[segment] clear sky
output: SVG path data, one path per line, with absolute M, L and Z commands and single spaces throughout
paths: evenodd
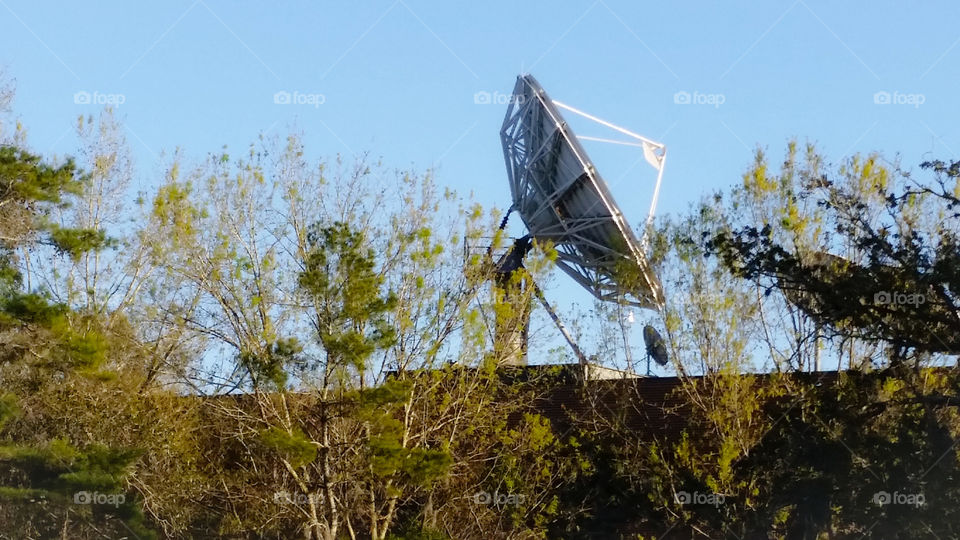
M 393 167 L 436 168 L 440 183 L 474 193 L 484 205 L 510 205 L 498 131 L 506 108 L 496 97 L 510 92 L 518 72 L 531 72 L 554 98 L 667 144 L 669 152 L 659 213 L 680 212 L 705 193 L 737 183 L 758 144 L 779 157 L 790 137 L 813 141 L 834 162 L 852 153 L 879 150 L 913 168 L 926 158 L 959 159 L 960 4 L 953 2 L 827 1 L 743 2 L 434 2 L 403 0 L 347 3 L 189 0 L 160 2 L 52 2 L 0 0 L 0 67 L 16 80 L 15 114 L 26 124 L 33 151 L 63 155 L 76 152 L 74 130 L 76 115 L 98 112 L 98 101 L 118 100 L 144 189 L 157 182 L 161 153 L 181 147 L 194 158 L 224 146 L 242 150 L 262 132 L 281 135 L 294 127 L 304 132 L 308 151 L 316 157 L 369 152 Z M 643 222 L 652 177 L 630 149 L 588 148 L 633 225 Z M 289 91 L 295 104 L 275 104 L 276 92 Z M 476 104 L 477 92 L 490 92 L 492 104 Z

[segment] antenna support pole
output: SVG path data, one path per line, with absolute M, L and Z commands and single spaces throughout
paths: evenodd
M 664 146 L 662 155 L 660 158 L 660 165 L 648 215 L 645 225 L 644 232 L 641 241 L 641 249 L 645 255 L 648 248 L 649 238 L 649 231 L 653 221 L 658 201 L 659 194 L 661 186 L 666 157 L 666 149 Z
M 541 303 L 577 357 L 580 364 L 583 366 L 587 366 L 587 358 L 575 342 L 563 323 L 548 302 L 539 286 L 531 279 L 534 292 Z

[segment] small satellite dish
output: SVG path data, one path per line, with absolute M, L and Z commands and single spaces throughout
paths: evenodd
M 558 106 L 588 117 L 635 139 L 649 161 L 662 173 L 665 146 L 551 100 L 536 80 L 530 75 L 521 75 L 517 81 L 501 131 L 502 142 L 512 196 L 512 208 L 517 210 L 533 238 L 551 241 L 558 253 L 557 265 L 600 300 L 615 300 L 640 307 L 658 309 L 663 305 L 661 287 L 648 262 L 643 244 L 638 241 L 602 178 L 559 111 Z
M 646 325 L 643 330 L 643 337 L 645 342 L 648 358 L 653 358 L 658 365 L 663 366 L 668 363 L 668 355 L 665 342 L 657 330 L 652 325 Z

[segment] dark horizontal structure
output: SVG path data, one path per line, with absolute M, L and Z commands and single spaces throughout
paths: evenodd
M 698 384 L 705 379 L 700 376 L 687 377 L 687 383 L 680 377 L 640 377 L 622 372 L 626 377 L 594 377 L 587 371 L 591 366 L 580 366 L 574 363 L 557 366 L 526 366 L 508 368 L 515 373 L 506 377 L 520 379 L 532 379 L 533 372 L 559 368 L 564 374 L 551 383 L 544 384 L 544 390 L 533 405 L 538 412 L 548 418 L 558 427 L 568 427 L 573 421 L 596 415 L 619 418 L 624 428 L 646 437 L 671 439 L 680 435 L 689 422 L 687 403 L 682 394 L 682 385 L 687 384 Z M 797 373 L 790 375 L 797 379 L 805 379 L 820 384 L 828 384 L 837 380 L 838 371 L 822 371 L 809 373 Z M 753 373 L 752 377 L 764 379 L 771 375 Z M 529 372 L 522 375 L 521 371 Z
M 551 387 L 535 404 L 535 408 L 559 430 L 564 431 L 570 428 L 573 422 L 597 415 L 609 418 L 615 418 L 622 422 L 625 429 L 640 434 L 642 438 L 658 439 L 678 437 L 686 426 L 688 421 L 683 398 L 678 391 L 683 383 L 678 377 L 641 378 L 594 380 L 585 385 L 580 383 L 562 384 Z

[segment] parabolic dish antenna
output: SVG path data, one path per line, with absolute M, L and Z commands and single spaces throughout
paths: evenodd
M 517 81 L 501 131 L 501 135 L 512 196 L 512 208 L 517 210 L 533 238 L 552 241 L 558 253 L 557 265 L 599 299 L 619 301 L 645 308 L 659 309 L 663 303 L 660 285 L 646 258 L 645 242 L 638 241 L 611 194 L 606 183 L 596 170 L 580 143 L 560 113 L 558 107 L 579 114 L 633 138 L 637 142 L 625 143 L 642 148 L 645 159 L 659 171 L 647 224 L 652 219 L 665 158 L 664 146 L 550 99 L 538 82 L 531 75 L 521 75 Z

